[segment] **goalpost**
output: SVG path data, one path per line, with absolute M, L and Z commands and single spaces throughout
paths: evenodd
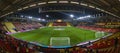
M 104 36 L 105 34 L 105 32 L 101 31 L 99 31 L 95 33 L 95 37 L 98 38 L 100 38 Z
M 50 40 L 50 45 L 53 46 L 70 46 L 70 38 L 68 37 L 51 37 Z

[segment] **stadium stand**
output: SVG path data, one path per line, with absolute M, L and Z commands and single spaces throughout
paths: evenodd
M 71 26 L 72 25 L 68 22 L 67 21 L 67 26 Z
M 32 53 L 33 51 L 33 50 L 27 47 L 27 45 L 28 43 L 24 41 L 16 39 L 8 35 L 6 35 L 0 34 L 0 39 L 1 37 L 0 41 L 1 45 L 0 43 L 0 47 L 2 51 L 0 52 L 3 52 L 8 53 L 6 52 L 11 53 Z
M 55 22 L 54 21 L 53 26 L 67 26 L 67 23 L 63 22 Z
M 4 22 L 5 25 L 9 32 L 14 33 L 16 32 L 13 30 L 15 27 L 12 23 L 13 22 Z
M 49 27 L 52 27 L 53 23 L 51 22 L 47 24 Z
M 119 31 L 119 29 L 109 28 L 104 28 L 92 26 L 77 26 L 78 28 L 82 28 L 92 30 L 101 31 L 108 32 L 115 33 Z
M 0 29 L 4 30 L 3 26 L 4 25 L 0 23 Z
M 17 22 L 13 22 L 14 26 L 15 26 L 17 31 L 20 31 L 33 29 L 38 28 L 42 26 L 40 23 L 25 23 L 21 22 L 23 23 Z
M 22 29 L 23 28 L 24 28 L 20 22 L 13 22 L 14 26 L 15 26 L 17 31 L 21 31 Z
M 90 48 L 94 50 L 98 49 L 96 50 L 99 50 L 96 52 L 101 53 L 120 53 L 119 48 L 120 50 L 120 33 L 118 33 L 120 32 L 116 33 L 110 36 L 105 38 L 101 38 L 101 39 L 93 43 L 92 45 L 88 46 L 88 48 Z

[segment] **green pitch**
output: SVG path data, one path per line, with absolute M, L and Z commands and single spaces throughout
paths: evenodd
M 53 37 L 69 37 L 70 39 L 70 43 L 72 46 L 80 43 L 81 42 L 92 40 L 102 37 L 102 36 L 99 35 L 99 37 L 96 37 L 95 34 L 97 32 L 94 31 L 82 29 L 73 27 L 44 27 L 46 28 L 42 28 L 35 30 L 26 32 L 13 34 L 11 35 L 13 36 L 19 39 L 20 39 L 31 42 L 35 42 L 39 43 L 43 45 L 47 45 L 46 46 L 50 45 L 50 38 Z M 59 29 L 62 28 L 62 30 Z

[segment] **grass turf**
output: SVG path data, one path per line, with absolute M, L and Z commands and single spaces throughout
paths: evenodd
M 37 29 L 32 31 L 24 32 L 20 33 L 12 34 L 12 36 L 17 38 L 20 39 L 31 42 L 35 42 L 48 46 L 50 43 L 50 38 L 53 37 L 70 37 L 70 42 L 72 46 L 77 44 L 81 42 L 92 40 L 97 39 L 95 36 L 95 34 L 96 32 L 89 30 L 82 29 L 73 27 L 61 27 L 65 29 L 63 30 L 55 30 L 54 31 L 55 27 L 44 27 L 46 28 Z M 102 37 L 101 35 L 100 37 Z

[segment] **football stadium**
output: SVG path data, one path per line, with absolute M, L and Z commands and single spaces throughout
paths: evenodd
M 120 53 L 120 0 L 0 0 L 0 53 Z

